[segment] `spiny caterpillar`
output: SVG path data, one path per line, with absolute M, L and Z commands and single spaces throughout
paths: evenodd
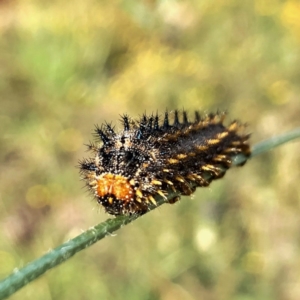
M 93 157 L 80 162 L 80 169 L 89 189 L 91 189 L 98 202 L 102 205 L 109 214 L 118 215 L 142 214 L 146 212 L 151 204 L 156 204 L 154 196 L 159 195 L 166 199 L 167 191 L 172 190 L 182 195 L 191 195 L 197 187 L 208 186 L 212 180 L 220 178 L 224 175 L 226 170 L 231 166 L 233 155 L 241 153 L 247 157 L 251 154 L 248 142 L 249 134 L 238 133 L 245 127 L 236 120 L 226 127 L 223 123 L 226 113 L 209 114 L 201 118 L 199 112 L 195 111 L 195 120 L 190 122 L 185 111 L 181 112 L 174 110 L 174 122 L 170 124 L 169 112 L 165 113 L 163 123 L 157 115 L 143 115 L 139 120 L 135 120 L 126 115 L 122 115 L 123 131 L 116 133 L 111 125 L 106 123 L 100 127 L 96 126 L 95 132 L 97 143 L 88 145 L 88 149 L 93 153 Z M 168 201 L 173 204 L 178 198 Z

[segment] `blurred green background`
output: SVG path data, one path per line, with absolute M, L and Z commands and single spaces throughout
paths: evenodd
M 0 275 L 2 279 L 16 267 L 20 267 L 72 237 L 108 218 L 84 189 L 76 167 L 78 160 L 88 155 L 83 144 L 91 141 L 94 125 L 105 121 L 117 123 L 123 113 L 138 117 L 143 113 L 178 109 L 213 111 L 226 109 L 230 112 L 228 120 L 236 118 L 248 123 L 252 144 L 300 125 L 300 1 L 260 0 L 250 1 L 230 0 L 176 1 L 172 0 L 116 1 L 76 0 L 70 1 L 0 0 L 0 157 Z M 152 300 L 232 299 L 237 300 L 260 299 L 300 300 L 300 232 L 299 143 L 294 142 L 253 159 L 242 168 L 230 170 L 223 180 L 215 182 L 208 188 L 198 190 L 193 198 L 185 197 L 175 205 L 164 205 L 69 260 L 19 291 L 10 299 L 109 299 Z

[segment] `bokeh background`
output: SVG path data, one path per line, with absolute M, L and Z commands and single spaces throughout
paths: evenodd
M 70 1 L 0 0 L 0 275 L 2 279 L 15 268 L 19 268 L 76 235 L 108 218 L 84 189 L 76 167 L 78 160 L 87 155 L 84 143 L 91 141 L 94 125 L 112 121 L 117 124 L 123 112 L 138 117 L 143 113 L 185 108 L 190 112 L 196 109 L 206 112 L 226 109 L 230 113 L 228 120 L 237 118 L 249 124 L 253 144 L 297 127 L 300 123 L 300 1 L 260 0 L 202 0 L 186 1 L 164 0 L 117 1 L 77 0 Z M 10 299 L 108 299 L 153 300 L 232 299 L 236 300 L 263 299 L 300 300 L 300 235 L 299 142 L 293 142 L 251 160 L 244 167 L 230 170 L 224 179 L 213 183 L 209 188 L 199 189 L 193 198 L 185 197 L 175 205 L 164 205 L 69 260 L 19 291 Z

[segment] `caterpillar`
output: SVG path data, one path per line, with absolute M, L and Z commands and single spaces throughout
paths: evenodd
M 79 166 L 82 177 L 98 202 L 103 206 L 106 212 L 112 215 L 121 215 L 144 214 L 149 209 L 150 205 L 156 204 L 155 194 L 165 198 L 168 191 L 172 190 L 180 195 L 191 195 L 197 187 L 204 187 L 209 185 L 211 181 L 222 177 L 232 164 L 232 156 L 240 153 L 248 157 L 250 156 L 249 135 L 243 133 L 244 125 L 237 121 L 232 121 L 227 127 L 223 123 L 226 113 L 222 112 L 208 114 L 202 117 L 196 110 L 194 121 L 189 121 L 187 111 L 173 111 L 172 125 L 170 121 L 170 114 L 167 110 L 162 121 L 158 114 L 144 115 L 139 119 L 133 119 L 126 115 L 122 115 L 123 130 L 117 133 L 111 124 L 106 123 L 101 126 L 96 126 L 95 130 L 96 142 L 88 144 L 88 150 L 94 155 L 79 162 Z M 172 203 L 178 200 L 177 196 L 168 202 Z

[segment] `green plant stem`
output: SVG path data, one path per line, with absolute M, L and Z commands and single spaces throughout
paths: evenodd
M 21 269 L 17 269 L 9 276 L 0 282 L 0 300 L 8 297 L 30 282 L 37 278 L 48 270 L 58 265 L 67 260 L 80 251 L 90 246 L 119 229 L 123 226 L 133 221 L 139 217 L 137 214 L 132 216 L 121 216 L 109 219 L 102 223 L 97 225 L 74 238 L 64 243 L 43 256 L 30 263 Z M 266 140 L 253 146 L 251 157 L 261 154 L 289 141 L 300 137 L 300 128 L 297 129 L 279 136 Z M 244 162 L 248 159 L 242 155 L 236 155 L 233 159 L 233 164 L 239 164 Z M 167 200 L 160 197 L 156 197 L 157 202 L 157 206 L 150 207 L 149 212 L 167 201 Z M 175 197 L 177 193 L 170 192 L 167 197 L 169 200 Z

